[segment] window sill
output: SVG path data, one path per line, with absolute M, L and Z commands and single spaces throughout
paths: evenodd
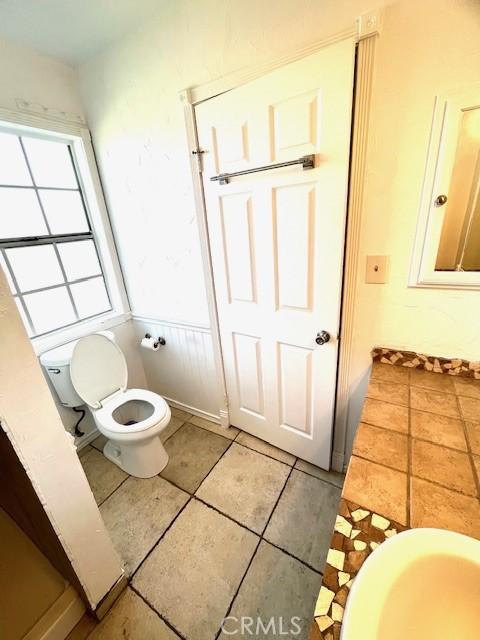
M 101 316 L 78 323 L 65 329 L 60 329 L 48 335 L 31 339 L 31 342 L 36 355 L 40 355 L 45 352 L 56 347 L 94 332 L 103 331 L 128 321 L 132 318 L 131 312 L 121 313 L 117 311 L 111 311 Z

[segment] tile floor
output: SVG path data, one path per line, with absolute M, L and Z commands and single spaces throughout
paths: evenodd
M 240 618 L 245 619 L 245 637 L 252 637 L 248 629 L 248 619 L 260 617 L 265 627 L 274 616 L 277 636 L 281 618 L 284 631 L 289 629 L 292 617 L 297 617 L 302 631 L 294 636 L 299 639 L 308 638 L 323 567 L 340 498 L 343 475 L 324 471 L 235 428 L 223 430 L 218 425 L 173 408 L 172 421 L 162 436 L 171 460 L 159 477 L 143 480 L 129 477 L 101 454 L 105 439 L 101 436 L 80 453 L 80 458 L 112 540 L 123 560 L 130 580 L 129 587 L 102 622 L 88 631 L 91 640 L 105 640 L 123 637 L 133 640 L 196 640 L 225 639 L 235 631 L 235 637 L 241 637 Z M 274 637 L 271 626 L 253 637 L 261 638 Z M 222 620 L 228 616 L 228 621 L 222 631 Z

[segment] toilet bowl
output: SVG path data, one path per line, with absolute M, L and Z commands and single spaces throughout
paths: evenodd
M 153 477 L 161 472 L 168 462 L 168 455 L 160 439 L 160 435 L 169 423 L 171 418 L 170 408 L 160 395 L 144 389 L 127 389 L 128 372 L 125 358 L 120 348 L 113 342 L 103 335 L 94 334 L 78 339 L 74 347 L 70 363 L 70 374 L 73 387 L 82 400 L 89 406 L 98 429 L 108 440 L 104 448 L 104 455 L 130 475 L 141 478 Z

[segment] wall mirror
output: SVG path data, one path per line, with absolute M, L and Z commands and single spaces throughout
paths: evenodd
M 411 272 L 410 286 L 439 286 L 457 288 L 480 288 L 480 85 L 464 94 L 435 99 L 432 127 Z

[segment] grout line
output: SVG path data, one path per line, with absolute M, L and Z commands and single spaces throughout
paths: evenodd
M 272 509 L 265 525 L 261 533 L 262 539 L 264 535 L 267 528 L 270 523 L 272 517 L 283 494 L 287 484 L 292 474 L 293 470 L 293 466 L 292 466 L 279 493 L 279 494 Z
M 226 518 L 232 522 L 248 531 L 284 553 L 318 574 L 323 575 L 323 573 L 292 553 L 281 547 L 277 544 L 264 537 L 263 533 L 258 533 L 243 523 L 235 519 L 230 515 L 222 511 L 213 505 L 207 502 L 203 499 L 195 495 L 193 498 L 207 507 Z M 277 505 L 275 505 L 265 526 L 264 531 L 268 525 L 271 517 Z
M 176 521 L 193 499 L 191 495 L 189 498 L 181 508 L 166 528 L 165 530 L 151 548 L 146 554 L 136 568 L 128 578 L 129 585 L 131 584 L 134 578 L 143 565 L 147 559 L 152 553 L 159 543 L 166 535 Z
M 206 507 L 211 509 L 220 515 L 221 515 L 253 534 L 257 537 L 261 538 L 262 534 L 252 529 L 245 524 L 237 520 L 230 515 L 226 514 L 215 506 L 198 496 L 195 495 L 191 497 L 196 500 L 202 504 Z
M 186 640 L 186 637 L 176 629 L 174 625 L 163 615 L 158 612 L 155 608 L 141 592 L 137 590 L 137 588 L 130 584 L 128 585 L 134 593 L 163 621 L 165 625 L 169 627 L 177 636 L 183 640 Z
M 394 434 L 407 437 L 410 435 L 411 439 L 427 443 L 459 453 L 468 453 L 468 449 L 463 449 L 455 448 L 451 446 L 438 443 L 438 442 L 421 437 L 412 435 L 407 431 L 402 431 L 391 429 L 387 427 L 376 425 L 363 420 L 358 423 L 362 424 Z M 430 415 L 441 417 L 445 417 L 440 414 L 432 414 L 429 412 L 421 411 L 421 413 L 427 413 Z M 449 416 L 445 416 L 448 418 L 462 422 L 461 418 L 453 418 Z M 410 424 L 410 412 L 409 411 L 408 423 Z M 382 465 L 386 467 L 390 465 Z
M 412 495 L 411 488 L 412 466 L 413 457 L 411 419 L 411 386 L 409 383 L 408 389 L 408 393 L 409 407 L 407 421 L 407 482 L 406 505 L 406 518 L 407 526 L 411 528 L 411 505 Z M 410 383 L 411 378 L 409 371 L 408 380 Z
M 99 508 L 116 493 L 116 492 L 128 479 L 132 477 L 133 476 L 127 475 L 113 491 L 105 498 L 99 503 L 97 503 L 97 507 Z
M 229 605 L 223 617 L 223 621 L 228 617 L 232 609 L 235 600 L 239 592 L 248 573 L 262 541 L 262 537 L 259 537 L 258 542 L 247 566 L 245 570 Z M 215 640 L 217 640 L 219 636 L 222 631 L 222 626 L 220 626 L 215 636 Z
M 238 433 L 236 434 L 234 438 L 230 438 L 222 434 L 207 428 L 200 425 L 195 424 L 187 420 L 184 424 L 189 424 L 189 425 L 210 433 L 214 435 L 217 435 L 231 442 L 235 440 L 238 435 Z M 225 431 L 228 430 L 220 426 L 221 425 L 211 422 L 220 429 L 224 429 Z
M 473 473 L 473 478 L 477 493 L 477 497 L 480 501 L 480 478 L 478 477 L 476 468 L 473 457 L 474 455 L 471 446 L 469 438 L 470 438 L 468 430 L 466 426 L 466 421 L 463 414 L 458 393 L 456 397 L 457 401 L 457 404 L 460 415 L 460 419 L 462 426 L 466 443 L 468 456 L 470 464 L 471 469 Z
M 317 476 L 304 470 L 299 468 L 300 467 L 293 466 L 293 469 L 296 471 L 304 474 L 314 478 L 329 485 L 338 489 L 341 491 L 343 490 L 344 482 L 340 487 L 339 485 L 334 483 L 334 482 L 327 479 L 320 478 Z M 345 477 L 345 474 L 339 474 L 342 475 Z M 328 472 L 324 471 L 326 472 L 324 473 L 330 473 Z M 299 458 L 296 459 L 299 460 Z
M 266 457 L 270 459 L 285 465 L 289 467 L 293 467 L 295 463 L 295 459 L 292 464 L 290 464 L 272 456 L 268 454 L 257 450 L 239 441 L 234 440 L 235 444 L 236 444 Z M 284 450 L 278 449 L 282 452 Z M 270 445 L 273 446 L 275 445 Z M 289 452 L 284 452 L 287 453 Z

